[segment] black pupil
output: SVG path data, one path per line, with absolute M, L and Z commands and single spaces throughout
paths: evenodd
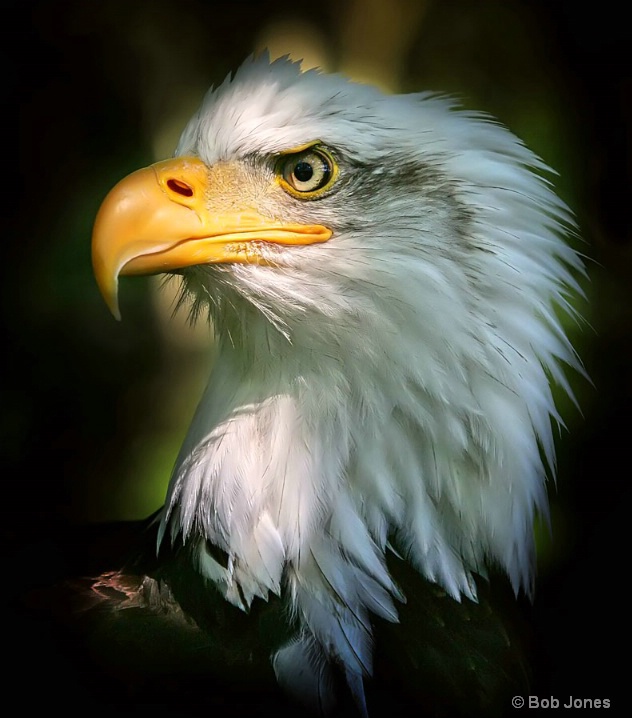
M 309 181 L 312 177 L 314 172 L 312 165 L 305 161 L 299 161 L 296 166 L 293 173 L 296 179 L 300 182 L 305 182 Z

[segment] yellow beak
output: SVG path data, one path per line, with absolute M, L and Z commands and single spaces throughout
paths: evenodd
M 332 234 L 331 230 L 321 225 L 285 224 L 265 217 L 243 202 L 220 202 L 227 210 L 212 212 L 209 207 L 219 204 L 213 200 L 230 188 L 234 196 L 239 196 L 239 188 L 233 188 L 219 167 L 210 169 L 197 157 L 185 157 L 158 163 L 133 173 L 117 184 L 105 198 L 96 217 L 92 240 L 93 267 L 98 286 L 108 306 L 116 318 L 121 319 L 118 304 L 118 275 L 156 274 L 194 265 L 217 263 L 264 263 L 252 242 L 268 242 L 286 245 L 304 245 L 328 241 Z

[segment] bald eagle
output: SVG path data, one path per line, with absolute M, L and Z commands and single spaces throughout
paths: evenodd
M 182 133 L 174 158 L 135 172 L 120 182 L 105 199 L 95 222 L 92 259 L 98 285 L 113 314 L 118 317 L 118 276 L 170 273 L 181 275 L 183 302 L 190 302 L 193 318 L 208 315 L 218 345 L 209 381 L 175 465 L 158 525 L 155 552 L 172 551 L 175 563 L 203 588 L 197 603 L 222 599 L 244 612 L 278 595 L 289 633 L 270 658 L 280 684 L 313 705 L 330 706 L 335 673 L 342 675 L 361 712 L 366 714 L 365 685 L 373 670 L 375 626 L 398 622 L 403 602 L 414 602 L 391 567 L 402 564 L 454 602 L 477 602 L 477 579 L 493 568 L 506 574 L 515 592 L 531 593 L 534 573 L 534 518 L 547 513 L 546 478 L 555 469 L 552 425 L 559 421 L 552 393 L 552 383 L 571 393 L 562 367 L 582 368 L 557 314 L 568 311 L 584 265 L 566 240 L 574 226 L 572 215 L 545 178 L 549 169 L 510 132 L 485 115 L 459 110 L 451 100 L 429 94 L 388 96 L 374 88 L 263 56 L 250 59 L 207 96 Z M 188 589 L 164 573 L 159 593 Z

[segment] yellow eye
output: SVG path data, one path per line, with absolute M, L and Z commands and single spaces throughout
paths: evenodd
M 332 157 L 321 148 L 312 147 L 302 151 L 282 156 L 278 162 L 277 169 L 281 186 L 292 195 L 304 198 L 312 198 L 319 195 L 330 186 L 335 178 L 336 170 Z

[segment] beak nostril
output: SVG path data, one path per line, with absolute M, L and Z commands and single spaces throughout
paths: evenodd
M 186 183 L 180 180 L 176 179 L 169 179 L 166 183 L 167 187 L 173 192 L 185 197 L 192 197 L 194 193 L 192 187 Z

